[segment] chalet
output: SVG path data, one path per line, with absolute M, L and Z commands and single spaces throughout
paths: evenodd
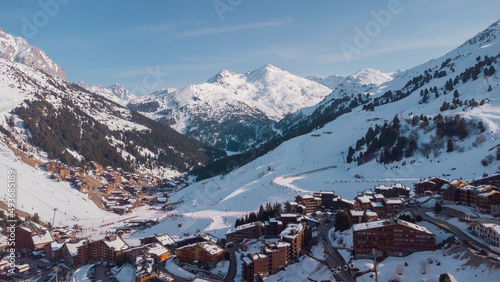
M 352 223 L 361 223 L 363 219 L 363 214 L 364 216 L 365 211 L 361 211 L 351 210 L 349 211 Z M 367 218 L 368 216 L 368 221 L 372 221 L 377 219 L 378 215 L 376 212 L 370 210 L 366 210 Z
M 15 232 L 15 248 L 34 251 L 42 250 L 53 241 L 53 239 L 50 233 L 46 228 L 42 226 L 32 222 L 24 221 L 16 227 Z
M 303 217 L 301 214 L 295 213 L 282 213 L 279 218 L 279 219 L 282 223 L 286 225 L 290 223 L 299 223 Z
M 226 233 L 226 242 L 240 241 L 244 239 L 251 238 L 258 238 L 264 235 L 264 224 L 259 221 L 255 221 L 257 222 L 253 222 L 241 225 L 235 228 L 229 229 Z
M 103 174 L 104 173 L 104 169 L 101 165 L 94 161 L 91 161 L 90 163 L 90 167 L 93 169 L 94 173 L 94 174 L 99 175 Z
M 115 187 L 116 186 L 112 183 L 107 183 L 109 184 L 104 184 L 104 185 L 98 188 L 98 190 L 102 192 L 102 193 L 106 195 L 111 193 L 111 191 L 113 191 Z
M 129 220 L 128 225 L 129 226 L 133 228 L 145 228 L 151 226 L 153 226 L 159 223 L 159 218 L 143 219 L 138 218 L 136 219 Z
M 371 196 L 364 194 L 366 195 L 357 196 L 354 200 L 356 209 L 359 210 L 369 209 L 370 207 L 371 200 Z
M 245 281 L 258 281 L 262 279 L 256 279 L 256 276 L 265 276 L 269 275 L 269 261 L 268 257 L 264 254 L 260 253 L 252 253 L 242 258 L 243 263 L 242 264 L 242 273 Z
M 55 260 L 61 259 L 63 257 L 62 254 L 62 250 L 66 240 L 62 239 L 61 239 L 53 241 L 49 244 L 47 244 L 45 248 L 45 252 L 46 252 L 48 257 Z
M 295 201 L 296 202 L 298 203 L 297 212 L 304 214 L 307 214 L 312 213 L 318 210 L 321 206 L 322 202 L 320 197 L 316 197 L 313 195 L 307 195 L 301 196 L 303 195 L 297 195 Z
M 117 261 L 124 258 L 124 251 L 130 248 L 129 247 L 128 244 L 124 242 L 122 238 L 118 236 L 106 236 L 105 238 L 97 241 L 90 242 L 86 241 L 83 245 L 78 247 L 78 251 L 77 258 L 74 259 L 82 264 L 86 264 L 102 260 L 107 261 Z
M 192 264 L 206 264 L 210 266 L 214 266 L 216 264 L 220 261 L 224 259 L 224 249 L 219 246 L 213 242 L 209 240 L 209 241 L 202 242 L 186 245 L 175 250 L 176 257 L 179 261 Z
M 45 166 L 48 172 L 49 172 L 65 177 L 70 175 L 70 167 L 60 162 L 56 162 L 52 161 L 45 164 Z
M 261 277 L 276 273 L 284 268 L 290 262 L 290 254 L 291 244 L 284 242 L 278 241 L 276 242 L 265 242 L 265 246 L 263 246 L 261 253 L 251 253 L 242 258 L 243 261 L 242 266 L 242 273 L 245 281 L 255 281 L 254 277 L 258 276 Z
M 376 201 L 370 203 L 370 209 L 378 215 L 378 217 L 383 218 L 385 218 L 387 215 L 387 209 L 385 205 L 384 201 L 380 202 Z
M 83 193 L 88 193 L 89 189 L 89 185 L 80 177 L 73 177 L 72 181 L 75 186 L 76 189 Z
M 85 169 L 84 169 L 80 167 L 70 167 L 70 174 L 73 176 L 83 177 L 87 174 L 86 173 Z
M 147 245 L 146 248 L 146 253 L 155 259 L 155 261 L 161 262 L 166 260 L 170 255 L 170 252 L 166 247 L 159 243 L 152 243 L 154 244 Z
M 332 210 L 334 207 L 334 203 L 337 199 L 338 198 L 335 194 L 334 191 L 322 191 L 313 193 L 314 198 L 320 198 L 321 200 L 320 205 L 321 203 L 321 210 L 326 210 L 324 209 Z
M 153 243 L 159 243 L 164 246 L 169 246 L 175 243 L 175 241 L 167 234 L 156 234 L 153 236 L 147 237 L 140 239 L 140 241 L 141 245 L 145 245 Z
M 291 259 L 295 259 L 299 257 L 304 247 L 311 241 L 312 237 L 312 231 L 310 227 L 302 223 L 297 223 L 295 224 L 288 224 L 286 228 L 283 230 L 279 236 L 281 241 L 289 243 L 291 245 L 290 250 L 290 255 Z
M 469 185 L 461 180 L 453 180 L 449 183 L 443 185 L 440 190 L 443 197 L 443 203 L 446 204 L 455 204 L 458 200 L 459 196 L 458 195 L 458 188 Z
M 352 209 L 355 205 L 354 201 L 348 200 L 343 198 L 339 196 L 337 196 L 333 199 L 331 208 L 328 208 L 332 211 L 344 210 L 348 210 Z
M 21 265 L 16 265 L 16 272 L 18 273 L 22 273 L 26 272 L 30 270 L 30 265 L 28 264 L 23 264 Z
M 497 190 L 491 190 L 489 191 L 488 191 L 477 194 L 476 199 L 476 209 L 481 213 L 490 214 L 494 216 L 500 216 L 500 192 Z
M 165 246 L 169 248 L 169 249 L 174 250 L 181 247 L 201 242 L 210 241 L 210 237 L 211 236 L 206 233 L 201 233 L 203 234 L 197 234 L 192 236 L 184 237 L 173 242 Z
M 385 197 L 398 197 L 408 199 L 410 194 L 411 188 L 403 185 L 400 183 L 396 183 L 395 185 L 391 186 L 386 186 L 382 184 L 375 187 L 374 189 L 375 193 L 380 194 L 381 194 Z
M 70 266 L 75 266 L 85 264 L 85 262 L 83 261 L 79 261 L 80 257 L 76 256 L 78 255 L 78 248 L 83 245 L 85 241 L 81 240 L 75 240 L 71 241 L 66 241 L 62 247 L 62 257 L 67 265 Z
M 297 212 L 297 207 L 300 205 L 296 202 L 288 202 L 288 200 L 285 204 L 285 209 L 287 213 L 293 213 Z
M 495 223 L 489 223 L 475 222 L 470 225 L 472 229 L 473 234 L 476 236 L 481 238 L 485 240 L 490 244 L 497 247 L 500 247 L 500 225 Z
M 449 184 L 451 182 L 448 180 L 437 177 L 432 178 L 415 183 L 414 182 L 414 187 L 415 195 L 418 197 L 422 197 L 426 195 L 433 195 L 441 192 L 440 188 L 441 189 L 445 184 Z
M 146 282 L 150 281 L 154 278 L 156 277 L 155 268 L 155 260 L 146 256 L 138 256 L 134 264 L 136 270 L 135 275 L 135 281 L 138 282 Z
M 424 227 L 398 219 L 390 218 L 390 219 L 374 221 L 365 223 L 354 224 L 352 228 L 353 230 L 353 247 L 356 258 L 363 258 L 370 257 L 373 249 L 380 251 L 385 256 L 404 256 L 417 251 L 422 251 L 433 250 L 435 246 L 435 235 L 428 229 Z
M 386 209 L 386 214 L 389 215 L 394 213 L 395 214 L 401 212 L 404 208 L 405 203 L 403 199 L 401 198 L 385 198 L 383 201 L 384 205 Z
M 274 218 L 270 218 L 269 220 L 264 223 L 264 233 L 266 238 L 272 238 L 276 237 L 282 232 L 285 227 L 285 226 L 282 221 L 278 220 Z
M 472 183 L 470 184 L 475 185 L 492 185 L 498 187 L 500 187 L 500 173 L 494 173 L 496 174 L 486 175 L 485 175 L 481 177 L 473 179 Z

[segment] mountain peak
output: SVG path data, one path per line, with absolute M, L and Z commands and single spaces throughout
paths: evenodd
M 20 37 L 15 37 L 10 34 L 6 33 L 0 27 L 0 57 L 8 60 L 12 62 L 20 63 L 36 69 L 41 70 L 53 76 L 63 80 L 67 80 L 64 70 L 51 59 L 43 50 L 36 46 L 32 46 L 24 39 Z
M 384 73 L 382 71 L 370 68 L 365 68 L 347 77 L 348 79 L 355 80 L 364 85 L 373 85 L 377 86 L 393 79 L 393 78 L 390 74 Z
M 207 81 L 209 83 L 216 83 L 216 82 L 220 83 L 224 83 L 224 80 L 230 77 L 237 75 L 237 74 L 230 71 L 224 68 L 222 70 Z
M 489 26 L 484 30 L 473 37 L 460 46 L 459 48 L 462 47 L 470 45 L 474 45 L 478 44 L 479 46 L 483 46 L 488 44 L 496 40 L 500 35 L 500 20 L 498 20 Z
M 75 81 L 74 83 L 87 90 L 94 93 L 107 98 L 111 100 L 120 104 L 127 104 L 127 102 L 137 97 L 128 90 L 122 86 L 120 84 L 116 83 L 108 87 L 104 87 L 100 85 L 85 84 L 84 82 L 80 81 Z

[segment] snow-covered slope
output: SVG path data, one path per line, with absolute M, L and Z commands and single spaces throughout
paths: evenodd
M 136 98 L 136 96 L 118 83 L 108 87 L 104 87 L 100 85 L 85 84 L 83 81 L 78 81 L 74 83 L 89 91 L 95 93 L 113 101 L 122 105 L 126 105 L 129 101 Z
M 323 84 L 334 86 L 333 91 L 320 102 L 310 107 L 305 107 L 287 116 L 274 127 L 283 132 L 293 131 L 296 126 L 304 122 L 308 123 L 311 119 L 315 119 L 311 116 L 320 116 L 339 99 L 349 97 L 354 95 L 372 93 L 375 88 L 384 83 L 391 81 L 398 72 L 394 73 L 384 73 L 378 70 L 367 68 L 359 71 L 352 75 L 344 77 L 332 75 L 324 79 L 318 79 L 314 77 L 308 78 Z
M 129 107 L 143 112 L 152 118 L 165 122 L 180 132 L 184 133 L 213 145 L 230 150 L 228 143 L 232 142 L 238 145 L 232 146 L 236 151 L 240 151 L 255 142 L 261 141 L 263 136 L 270 134 L 270 126 L 288 114 L 317 103 L 330 93 L 331 89 L 315 82 L 294 75 L 288 72 L 268 64 L 263 67 L 245 74 L 234 73 L 224 69 L 205 83 L 197 85 L 191 85 L 178 90 L 158 92 L 148 96 L 140 97 L 131 101 Z
M 410 186 L 421 178 L 439 175 L 443 177 L 469 179 L 496 171 L 500 162 L 495 160 L 485 167 L 480 164 L 485 156 L 496 153 L 490 150 L 499 144 L 500 130 L 500 99 L 500 75 L 498 71 L 494 75 L 484 76 L 483 71 L 475 80 L 459 81 L 454 87 L 460 94 L 461 101 L 489 99 L 483 106 L 461 108 L 440 112 L 441 103 L 454 99 L 452 93 L 444 94 L 446 80 L 453 79 L 468 68 L 474 67 L 479 57 L 494 57 L 500 55 L 500 22 L 497 22 L 465 44 L 445 55 L 409 70 L 394 75 L 394 79 L 381 84 L 370 91 L 370 99 L 381 97 L 389 90 L 394 91 L 410 88 L 408 96 L 374 107 L 373 111 L 363 109 L 362 105 L 355 107 L 351 112 L 341 115 L 321 128 L 307 134 L 288 140 L 263 156 L 223 176 L 218 176 L 198 182 L 173 195 L 169 200 L 184 202 L 174 212 L 184 216 L 170 219 L 151 229 L 134 235 L 139 236 L 168 229 L 173 233 L 208 231 L 220 236 L 242 215 L 258 209 L 261 203 L 293 200 L 295 195 L 320 190 L 333 190 L 344 198 L 353 199 L 357 191 L 372 188 L 379 183 L 390 184 L 400 182 Z M 415 114 L 433 117 L 440 113 L 446 116 L 458 115 L 469 121 L 477 122 L 482 121 L 487 129 L 481 134 L 472 128 L 468 138 L 455 140 L 456 150 L 448 152 L 442 147 L 428 157 L 420 152 L 404 160 L 387 165 L 379 164 L 374 160 L 359 166 L 354 163 L 346 163 L 347 148 L 355 145 L 356 141 L 365 135 L 369 127 L 381 126 L 398 115 L 404 130 L 414 131 L 420 145 L 429 142 L 435 133 L 411 124 L 411 119 Z M 416 88 L 407 82 L 427 72 L 447 69 L 447 75 L 434 78 Z M 422 103 L 421 89 L 436 87 L 440 95 Z M 500 60 L 496 59 L 491 65 L 500 70 Z M 476 142 L 479 135 L 484 137 L 482 142 Z M 184 223 L 182 229 L 176 226 L 180 222 Z M 493 88 L 488 91 L 489 85 Z
M 24 39 L 20 37 L 16 37 L 4 32 L 0 27 L 0 58 L 3 58 L 13 62 L 21 63 L 43 71 L 55 77 L 66 80 L 66 76 L 64 70 L 54 62 L 51 59 L 45 52 L 38 47 L 32 46 Z
M 47 159 L 59 159 L 71 165 L 93 160 L 103 164 L 126 169 L 144 169 L 147 162 L 149 169 L 158 169 L 167 173 L 172 170 L 183 171 L 202 164 L 215 157 L 216 151 L 202 143 L 179 133 L 165 125 L 154 121 L 66 81 L 55 78 L 41 71 L 25 65 L 0 58 L 0 114 L 1 138 L 7 137 L 14 145 Z
M 321 84 L 333 90 L 340 84 L 345 80 L 345 77 L 338 75 L 331 75 L 325 78 L 319 78 L 315 76 L 311 76 L 305 77 L 310 80 Z

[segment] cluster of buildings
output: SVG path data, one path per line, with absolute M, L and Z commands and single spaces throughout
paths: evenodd
M 247 281 L 254 281 L 255 276 L 264 277 L 276 273 L 290 263 L 298 259 L 303 252 L 304 248 L 317 238 L 316 232 L 312 231 L 311 223 L 318 222 L 297 213 L 282 213 L 279 218 L 272 218 L 265 222 L 258 221 L 242 225 L 227 231 L 226 238 L 226 242 L 244 242 L 250 239 L 255 239 L 260 238 L 262 244 L 259 252 L 248 253 L 242 257 L 243 262 L 242 267 L 243 278 Z
M 469 184 L 461 180 L 452 180 L 450 181 L 436 177 L 423 181 L 414 184 L 415 188 L 415 192 L 418 197 L 424 196 L 441 195 L 444 204 L 458 204 L 475 208 L 478 212 L 495 216 L 500 216 L 500 188 L 489 183 L 496 183 L 500 180 L 500 176 L 497 174 L 480 178 L 474 180 Z
M 333 191 L 322 191 L 307 195 L 297 195 L 294 202 L 286 202 L 285 207 L 286 211 L 292 213 L 310 214 L 319 211 L 328 212 L 342 210 L 346 211 L 350 214 L 352 223 L 361 222 L 364 215 L 366 214 L 370 220 L 374 220 L 378 218 L 384 218 L 396 214 L 404 209 L 405 201 L 409 199 L 411 188 L 398 183 L 392 186 L 379 185 L 372 189 L 366 190 L 358 194 L 353 201 L 345 199 L 338 195 L 335 195 Z
M 129 263 L 135 266 L 136 272 L 136 281 L 147 281 L 157 276 L 155 269 L 156 264 L 164 262 L 174 253 L 179 261 L 192 264 L 214 266 L 220 261 L 228 258 L 225 249 L 219 245 L 220 241 L 207 234 L 200 234 L 175 240 L 167 234 L 156 234 L 152 236 L 141 238 L 139 247 L 130 247 L 119 235 L 106 236 L 102 239 L 93 241 L 76 237 L 76 231 L 69 228 L 57 228 L 50 231 L 41 225 L 28 221 L 24 221 L 15 228 L 16 237 L 15 246 L 22 252 L 29 252 L 40 258 L 48 258 L 54 260 L 63 260 L 67 266 L 72 267 L 103 261 L 118 264 Z M 141 221 L 136 223 L 142 224 L 145 222 Z
M 134 173 L 125 172 L 119 168 L 115 169 L 110 166 L 105 168 L 101 165 L 94 161 L 89 162 L 87 170 L 80 167 L 71 167 L 60 162 L 52 161 L 44 165 L 47 171 L 51 173 L 54 178 L 66 181 L 71 181 L 74 185 L 76 189 L 83 193 L 88 193 L 95 188 L 102 193 L 104 209 L 120 214 L 124 214 L 139 206 L 143 198 L 142 186 L 154 186 L 158 184 L 158 179 L 148 175 L 141 175 Z M 106 182 L 98 187 L 91 187 L 86 179 L 90 175 L 96 177 L 100 177 L 98 182 Z

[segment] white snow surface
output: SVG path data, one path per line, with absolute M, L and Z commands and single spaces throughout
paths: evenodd
M 136 96 L 124 87 L 117 83 L 113 85 L 108 87 L 104 87 L 100 85 L 85 84 L 85 83 L 81 81 L 77 81 L 74 83 L 89 91 L 102 96 L 122 105 L 126 105 L 129 101 L 136 98 Z
M 263 67 L 245 74 L 240 74 L 224 69 L 205 83 L 194 85 L 190 85 L 184 88 L 176 90 L 169 89 L 162 91 L 158 91 L 150 95 L 139 97 L 129 103 L 134 104 L 152 102 L 156 101 L 160 105 L 155 114 L 147 113 L 152 118 L 160 118 L 165 111 L 170 111 L 168 118 L 174 120 L 172 127 L 181 133 L 189 124 L 191 115 L 201 116 L 205 115 L 209 118 L 217 117 L 223 120 L 230 114 L 227 109 L 231 109 L 232 115 L 236 112 L 240 114 L 262 115 L 277 122 L 287 114 L 318 103 L 331 92 L 330 88 L 307 79 L 293 75 L 289 72 L 268 64 Z
M 301 256 L 298 263 L 291 264 L 287 266 L 285 271 L 281 271 L 276 274 L 272 275 L 268 277 L 264 278 L 264 281 L 293 281 L 289 279 L 292 279 L 295 281 L 312 281 L 308 279 L 312 279 L 316 281 L 331 280 L 333 276 L 331 270 L 325 265 L 307 256 Z

